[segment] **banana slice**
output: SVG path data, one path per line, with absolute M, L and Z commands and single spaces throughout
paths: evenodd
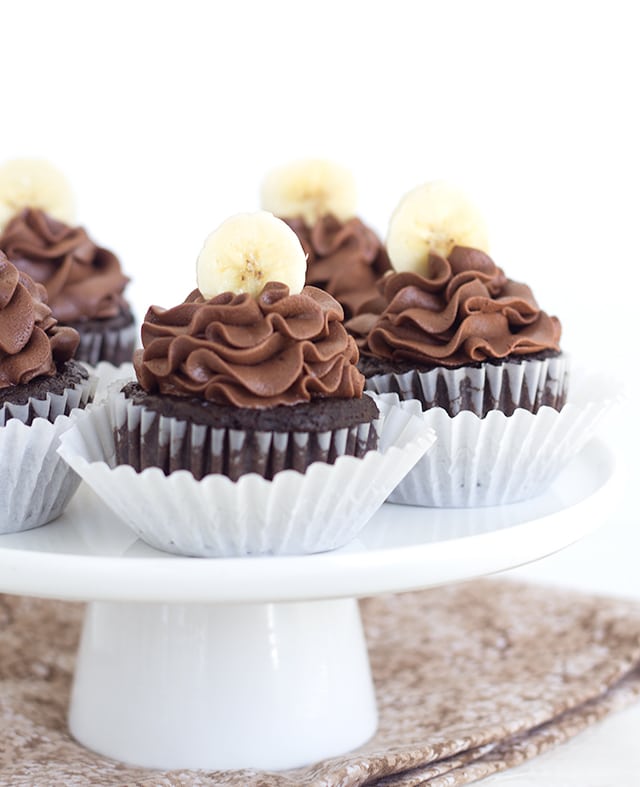
M 261 199 L 262 207 L 277 216 L 288 218 L 302 217 L 308 226 L 313 226 L 318 219 L 328 214 L 332 214 L 340 220 L 344 221 L 355 216 L 356 204 L 356 191 L 355 182 L 350 172 L 338 164 L 323 159 L 308 159 L 291 163 L 272 170 L 264 179 L 261 190 Z
M 429 255 L 433 253 L 446 257 L 455 245 L 472 247 L 488 252 L 488 239 L 484 220 L 475 207 L 466 196 L 449 184 L 439 181 L 422 184 L 404 196 L 391 216 L 386 243 L 390 259 L 395 270 L 402 272 L 409 271 L 426 275 Z
M 74 216 L 74 200 L 70 185 L 67 180 L 55 167 L 45 160 L 35 159 L 15 159 L 0 165 L 0 230 L 17 213 L 24 208 L 39 208 L 51 216 L 66 223 L 72 223 Z
M 197 283 L 200 291 L 206 300 L 224 292 L 259 294 L 267 282 L 276 281 L 288 285 L 291 294 L 300 293 L 305 284 L 306 266 L 306 256 L 296 235 L 285 222 L 264 211 L 253 213 L 241 213 L 229 218 L 207 237 L 197 260 Z

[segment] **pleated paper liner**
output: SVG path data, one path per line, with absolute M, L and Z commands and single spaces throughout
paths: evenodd
M 603 416 L 619 398 L 615 384 L 600 376 L 579 376 L 573 381 L 570 399 L 560 411 L 543 405 L 535 414 L 520 408 L 509 416 L 494 410 L 482 418 L 469 411 L 463 411 L 452 417 L 440 407 L 422 412 L 421 403 L 416 400 L 400 401 L 396 393 L 373 396 L 379 406 L 396 406 L 422 419 L 423 423 L 434 429 L 437 439 L 435 446 L 410 471 L 389 496 L 389 502 L 430 507 L 469 507 L 499 505 L 526 500 L 544 492 L 561 470 L 584 446 L 594 434 Z
M 568 386 L 569 360 L 565 353 L 557 356 L 541 359 L 527 359 L 519 361 L 507 361 L 498 364 L 486 363 L 477 368 L 470 366 L 456 369 L 436 368 L 426 372 L 413 370 L 402 373 L 379 374 L 366 379 L 367 390 L 380 394 L 395 393 L 403 400 L 417 399 L 423 402 L 423 409 L 441 407 L 453 416 L 462 411 L 469 411 L 481 417 L 491 410 L 499 410 L 510 416 L 518 407 L 535 412 L 542 406 L 550 406 L 559 409 L 564 403 Z
M 76 354 L 77 359 L 92 366 L 96 366 L 101 362 L 106 362 L 116 366 L 130 361 L 132 357 L 139 332 L 139 328 L 134 322 L 121 328 L 107 329 L 99 332 L 79 329 L 80 341 Z
M 333 464 L 316 461 L 303 473 L 289 469 L 276 474 L 270 481 L 252 472 L 234 481 L 224 475 L 210 474 L 199 481 L 185 469 L 166 474 L 155 466 L 138 473 L 129 465 L 116 465 L 115 431 L 120 425 L 112 419 L 118 408 L 105 405 L 92 408 L 64 437 L 59 452 L 104 501 L 142 540 L 159 549 L 185 555 L 213 557 L 278 554 L 307 554 L 337 549 L 352 540 L 381 505 L 390 492 L 434 442 L 433 432 L 423 420 L 400 408 L 383 404 L 379 449 L 368 451 L 363 457 L 339 456 Z
M 119 383 L 118 389 L 128 382 L 135 379 L 135 372 L 132 362 L 126 362 L 119 365 L 115 365 L 106 361 L 102 361 L 94 365 L 84 363 L 90 374 L 96 378 L 96 388 L 93 401 L 97 404 L 101 403 L 106 400 L 110 388 L 116 388 L 116 384 Z
M 49 393 L 42 399 L 31 397 L 23 404 L 15 404 L 8 401 L 0 407 L 0 429 L 12 420 L 17 420 L 26 425 L 30 424 L 37 418 L 43 418 L 53 423 L 59 415 L 69 415 L 72 410 L 85 407 L 89 401 L 92 401 L 96 386 L 95 376 L 89 374 L 89 378 L 65 389 L 59 394 Z
M 56 518 L 61 514 L 79 485 L 80 478 L 57 453 L 61 436 L 72 424 L 70 416 L 81 411 L 92 397 L 95 380 L 90 378 L 83 383 L 67 389 L 62 394 L 48 395 L 44 400 L 30 399 L 23 405 L 4 404 L 0 411 L 0 533 L 18 532 L 42 525 Z
M 233 481 L 250 472 L 255 472 L 269 479 L 287 468 L 302 472 L 315 461 L 332 463 L 339 457 L 345 455 L 360 457 L 377 446 L 379 424 L 375 421 L 358 424 L 351 427 L 317 432 L 302 431 L 282 432 L 216 428 L 161 415 L 143 405 L 136 404 L 119 393 L 113 393 L 106 402 L 111 410 L 111 421 L 115 426 L 115 448 L 119 464 L 129 464 L 138 472 L 150 467 L 160 467 L 167 473 L 186 468 L 198 479 L 210 473 L 219 473 L 229 476 Z

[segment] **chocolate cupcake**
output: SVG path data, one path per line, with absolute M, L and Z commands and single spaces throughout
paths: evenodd
M 510 415 L 519 407 L 535 413 L 542 405 L 560 409 L 565 403 L 568 377 L 567 360 L 560 350 L 560 322 L 540 309 L 529 286 L 510 280 L 487 254 L 487 234 L 481 215 L 462 193 L 444 183 L 434 182 L 418 187 L 404 197 L 391 218 L 387 242 L 395 273 L 388 275 L 381 284 L 383 307 L 380 314 L 368 318 L 367 331 L 359 343 L 362 358 L 360 367 L 367 378 L 367 389 L 381 393 L 397 393 L 401 399 L 419 399 L 424 409 L 442 407 L 451 417 L 465 409 L 482 418 L 493 409 Z
M 387 246 L 395 272 L 387 276 L 381 285 L 384 307 L 379 315 L 368 316 L 367 332 L 360 343 L 360 367 L 367 379 L 366 389 L 417 414 L 437 431 L 438 439 L 433 451 L 425 456 L 390 495 L 391 502 L 430 506 L 470 506 L 503 504 L 526 499 L 543 491 L 590 434 L 602 408 L 598 401 L 583 407 L 568 406 L 568 360 L 560 346 L 560 320 L 540 309 L 529 286 L 510 280 L 488 255 L 487 233 L 481 215 L 462 193 L 446 184 L 438 182 L 420 185 L 401 200 L 390 221 Z
M 393 273 L 385 279 L 383 293 L 387 306 L 373 323 L 361 348 L 362 357 L 360 367 L 367 379 L 367 389 L 382 393 L 397 393 L 401 399 L 419 399 L 424 409 L 442 407 L 451 417 L 466 409 L 481 417 L 494 409 L 511 416 L 518 407 L 534 413 L 545 405 L 560 410 L 566 401 L 568 368 L 559 344 L 561 329 L 559 320 L 540 309 L 529 286 L 508 279 L 487 254 L 479 250 L 455 246 L 446 258 L 431 253 L 426 273 Z
M 343 327 L 341 306 L 327 293 L 304 285 L 305 256 L 297 237 L 285 223 L 264 212 L 231 217 L 209 236 L 198 260 L 198 289 L 171 310 L 150 307 L 142 327 L 142 348 L 133 356 L 137 379 L 112 392 L 104 407 L 91 410 L 92 427 L 103 437 L 101 453 L 81 429 L 62 447 L 65 457 L 143 539 L 160 548 L 194 555 L 301 553 L 336 548 L 353 537 L 433 439 L 428 427 L 399 410 L 384 421 L 390 427 L 381 452 L 381 416 L 371 398 L 363 395 L 364 379 L 357 368 L 358 350 Z M 179 500 L 180 517 L 174 512 Z
M 94 366 L 101 360 L 117 365 L 131 360 L 136 337 L 136 328 L 131 310 L 123 294 L 128 279 L 122 272 L 118 258 L 110 251 L 95 244 L 83 228 L 71 225 L 60 218 L 59 201 L 65 206 L 62 213 L 65 217 L 72 214 L 68 189 L 59 173 L 53 174 L 44 162 L 13 161 L 0 168 L 0 203 L 4 202 L 3 214 L 7 217 L 0 235 L 0 248 L 17 267 L 46 287 L 50 309 L 61 324 L 75 328 L 81 336 L 76 358 Z M 26 193 L 14 194 L 25 178 L 34 187 Z M 43 191 L 50 199 L 41 200 Z
M 79 479 L 56 453 L 60 436 L 70 425 L 70 415 L 74 410 L 85 407 L 91 397 L 92 383 L 85 368 L 72 358 L 80 338 L 74 329 L 58 325 L 46 303 L 46 290 L 19 271 L 0 252 L 0 469 L 0 496 L 4 504 L 0 507 L 0 533 L 32 528 L 56 518 L 62 511 L 79 483 Z
M 283 219 L 296 233 L 307 256 L 306 284 L 319 287 L 329 293 L 342 305 L 346 321 L 361 314 L 378 311 L 381 301 L 377 283 L 392 268 L 386 250 L 375 232 L 355 216 L 355 184 L 350 172 L 331 162 L 320 160 L 306 160 L 292 163 L 274 170 L 265 178 L 262 188 L 263 207 Z

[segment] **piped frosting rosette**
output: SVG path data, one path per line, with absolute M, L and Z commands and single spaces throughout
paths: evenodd
M 572 380 L 572 388 L 568 401 L 560 411 L 544 405 L 535 414 L 519 408 L 510 416 L 498 411 L 492 411 L 482 418 L 469 411 L 462 411 L 452 418 L 442 407 L 422 411 L 420 401 L 414 400 L 400 401 L 397 394 L 372 395 L 379 406 L 398 407 L 417 416 L 438 435 L 434 446 L 401 481 L 388 498 L 389 502 L 430 507 L 470 507 L 508 504 L 532 498 L 544 492 L 563 469 L 580 451 L 595 434 L 603 418 L 619 398 L 616 385 L 601 376 L 577 373 Z
M 159 468 L 152 466 L 138 473 L 129 465 L 116 465 L 114 433 L 119 406 L 95 406 L 62 437 L 60 454 L 119 517 L 145 542 L 163 551 L 203 557 L 224 557 L 273 554 L 308 554 L 340 548 L 355 537 L 403 477 L 433 444 L 435 436 L 430 426 L 410 411 L 382 403 L 379 449 L 367 452 L 363 457 L 341 456 L 332 464 L 316 461 L 303 473 L 293 470 L 284 470 L 268 480 L 254 473 L 243 475 L 236 482 L 223 475 L 210 474 L 198 481 L 190 471 L 178 470 L 167 475 Z
M 150 307 L 142 327 L 143 349 L 135 356 L 134 364 L 144 390 L 195 397 L 237 407 L 256 407 L 265 408 L 307 401 L 315 396 L 348 399 L 361 396 L 363 380 L 355 365 L 359 354 L 354 342 L 345 332 L 342 322 L 342 310 L 334 299 L 319 289 L 307 286 L 299 293 L 291 293 L 287 284 L 268 282 L 256 298 L 244 293 L 225 292 L 206 300 L 198 290 L 193 291 L 182 304 L 167 310 Z
M 70 427 L 70 415 L 86 405 L 92 396 L 94 381 L 81 367 L 68 365 L 79 339 L 74 329 L 59 327 L 46 303 L 46 292 L 0 255 L 0 469 L 0 533 L 14 532 L 39 526 L 60 516 L 81 480 L 57 454 L 61 434 Z M 34 390 L 40 384 L 51 389 L 44 392 Z
M 313 226 L 309 226 L 300 218 L 286 219 L 287 223 L 297 234 L 307 255 L 306 283 L 319 287 L 332 295 L 343 307 L 346 320 L 375 308 L 382 299 L 376 284 L 391 267 L 386 250 L 377 235 L 358 218 L 353 217 L 343 222 L 332 215 L 320 217 Z
M 321 159 L 303 159 L 277 167 L 266 175 L 261 190 L 263 207 L 285 220 L 299 238 L 307 258 L 306 283 L 321 288 L 333 296 L 343 306 L 346 321 L 362 312 L 375 310 L 380 299 L 376 283 L 391 267 L 387 251 L 375 232 L 356 216 L 356 187 L 354 178 L 348 170 L 334 162 Z
M 43 284 L 47 290 L 48 304 L 57 319 L 67 324 L 89 320 L 116 317 L 126 305 L 122 292 L 129 280 L 122 272 L 118 258 L 110 251 L 95 244 L 82 227 L 70 226 L 48 215 L 43 210 L 26 207 L 10 220 L 0 236 L 0 246 L 10 260 L 35 281 Z

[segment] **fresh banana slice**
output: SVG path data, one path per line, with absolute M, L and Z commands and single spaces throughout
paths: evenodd
M 55 167 L 45 160 L 37 159 L 15 159 L 0 165 L 0 230 L 17 213 L 24 208 L 39 208 L 51 216 L 66 223 L 72 223 L 74 216 L 74 200 L 70 185 L 67 180 Z
M 197 261 L 197 283 L 200 291 L 206 300 L 224 292 L 246 292 L 254 296 L 260 293 L 267 282 L 274 281 L 286 284 L 292 294 L 300 293 L 305 284 L 306 266 L 306 256 L 296 235 L 285 222 L 264 211 L 253 213 L 241 213 L 228 218 L 206 239 Z
M 302 217 L 308 226 L 313 226 L 318 219 L 328 214 L 332 214 L 340 220 L 344 221 L 355 216 L 356 206 L 356 190 L 354 178 L 348 170 L 333 162 L 320 159 L 308 159 L 291 163 L 272 170 L 264 179 L 261 190 L 261 199 L 262 207 L 277 216 L 288 218 Z
M 454 246 L 468 246 L 488 252 L 488 240 L 484 220 L 475 207 L 464 194 L 445 182 L 433 181 L 422 185 L 407 193 L 401 200 L 390 219 L 386 245 L 393 267 L 400 272 L 410 271 L 426 275 L 429 255 L 433 253 L 446 257 Z

